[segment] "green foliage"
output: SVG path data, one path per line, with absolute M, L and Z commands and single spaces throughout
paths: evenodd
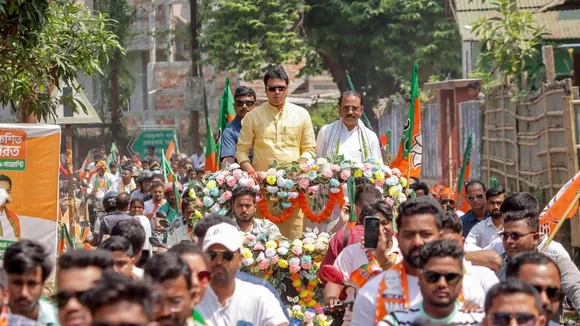
M 119 108 L 123 111 L 127 111 L 130 97 L 136 86 L 136 81 L 130 70 L 127 59 L 124 53 L 120 49 L 114 52 L 113 58 L 114 62 L 108 63 L 104 63 L 101 67 L 103 71 L 103 75 L 100 79 L 101 85 L 101 95 L 100 110 L 102 115 L 111 110 L 111 96 L 112 64 L 114 63 L 117 70 L 118 82 Z M 131 4 L 126 0 L 95 0 L 95 8 L 101 12 L 105 13 L 116 22 L 116 24 L 107 26 L 108 30 L 116 35 L 121 46 L 125 47 L 132 37 L 132 25 L 137 16 L 137 7 Z
M 48 0 L 0 0 L 0 40 L 5 41 L 9 38 L 21 37 L 33 44 L 36 40 L 34 32 L 43 27 L 46 23 L 46 12 L 48 8 Z
M 310 114 L 314 129 L 315 134 L 317 135 L 321 127 L 329 123 L 336 121 L 339 117 L 338 108 L 337 104 L 333 103 L 326 103 L 322 104 L 319 104 L 313 107 L 313 110 L 310 111 Z
M 481 17 L 472 25 L 474 34 L 480 39 L 481 47 L 479 66 L 480 70 L 489 71 L 489 77 L 498 74 L 500 83 L 504 83 L 509 79 L 517 79 L 520 73 L 525 70 L 526 61 L 534 57 L 538 52 L 539 45 L 542 41 L 542 37 L 546 35 L 543 31 L 543 27 L 538 27 L 534 22 L 531 12 L 518 9 L 511 0 L 493 0 L 492 5 L 493 9 L 498 15 L 494 17 Z
M 306 8 L 302 0 L 288 0 L 284 1 L 264 0 L 215 0 L 202 2 L 202 17 L 205 25 L 201 35 L 202 51 L 207 54 L 210 62 L 215 65 L 218 71 L 234 71 L 246 74 L 244 78 L 249 80 L 262 77 L 264 71 L 273 66 L 288 63 L 296 63 L 311 51 L 301 34 L 301 21 Z
M 445 17 L 443 2 L 438 0 L 290 0 L 282 2 L 267 0 L 213 0 L 206 3 L 202 36 L 202 44 L 210 62 L 222 70 L 246 72 L 249 79 L 257 77 L 269 66 L 298 61 L 305 59 L 306 66 L 302 73 L 315 74 L 323 70 L 329 71 L 340 90 L 346 90 L 346 70 L 348 70 L 356 88 L 364 93 L 368 117 L 373 115 L 371 110 L 378 98 L 388 96 L 399 91 L 399 77 L 411 78 L 414 61 L 420 60 L 420 80 L 425 82 L 430 75 L 437 75 L 442 77 L 457 76 L 460 71 L 460 40 L 456 25 Z
M 68 0 L 51 0 L 45 12 L 34 19 L 29 12 L 19 11 L 20 19 L 25 20 L 24 15 L 34 22 L 29 26 L 37 26 L 25 34 L 13 33 L 6 39 L 0 39 L 0 105 L 11 105 L 14 112 L 21 106 L 28 114 L 33 113 L 39 118 L 44 120 L 54 116 L 58 101 L 49 94 L 54 88 L 74 87 L 73 82 L 79 71 L 91 75 L 102 74 L 101 63 L 108 61 L 112 52 L 117 49 L 123 51 L 115 35 L 106 29 L 115 22 L 97 12 L 92 13 L 84 6 Z M 0 1 L 0 12 L 10 12 L 10 5 Z M 77 105 L 73 105 L 76 111 Z

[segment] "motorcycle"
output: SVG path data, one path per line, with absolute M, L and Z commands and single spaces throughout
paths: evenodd
M 350 282 L 344 280 L 343 273 L 339 269 L 334 266 L 330 265 L 326 265 L 321 267 L 320 274 L 319 274 L 321 278 L 328 282 L 342 285 L 348 288 L 352 288 L 354 291 L 354 298 L 356 298 L 357 292 L 357 288 Z M 333 321 L 331 326 L 335 326 L 342 325 L 345 312 L 349 308 L 351 311 L 354 304 L 354 300 L 350 301 L 343 301 L 336 305 L 332 306 L 327 306 L 323 307 L 323 311 L 325 315 L 332 317 Z

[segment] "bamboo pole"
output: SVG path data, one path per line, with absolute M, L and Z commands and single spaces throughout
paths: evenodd
M 446 108 L 447 112 L 446 113 L 447 135 L 448 139 L 448 172 L 449 188 L 450 186 L 452 190 L 453 189 L 452 182 L 453 184 L 452 178 L 453 174 L 452 159 L 452 141 L 453 141 L 451 133 L 451 123 L 450 102 L 449 97 L 447 97 Z
M 73 153 L 72 149 L 73 137 L 73 131 L 71 125 L 65 125 L 66 139 L 66 146 L 67 162 L 69 174 L 68 183 L 68 197 L 69 229 L 69 233 L 74 239 L 75 233 L 75 206 L 74 185 L 73 180 L 74 176 L 73 161 Z
M 548 176 L 550 187 L 550 198 L 554 197 L 553 181 L 552 168 L 552 164 L 550 148 L 551 141 L 550 140 L 550 135 L 548 130 L 548 126 L 549 120 L 544 118 L 545 125 L 544 126 L 546 141 L 546 154 L 548 169 Z M 545 118 L 547 114 L 547 102 L 546 98 L 545 89 L 546 88 L 545 83 L 542 83 L 542 98 Z
M 547 241 L 541 249 L 541 252 L 545 252 L 549 245 L 554 239 L 557 233 L 564 223 L 566 221 L 567 217 L 570 213 L 574 207 L 576 203 L 580 198 L 580 191 L 579 189 L 574 198 L 570 203 L 564 214 L 560 219 L 558 223 L 552 232 L 551 232 L 549 237 Z
M 483 116 L 484 117 L 483 122 L 485 147 L 484 148 L 486 163 L 487 178 L 487 182 L 491 182 L 491 175 L 490 156 L 490 152 L 489 129 L 487 126 L 487 120 L 489 113 L 488 114 L 488 109 L 486 106 Z
M 506 173 L 505 175 L 504 173 L 504 185 L 505 189 L 509 189 L 508 183 L 507 170 L 507 166 L 506 162 L 507 158 L 507 148 L 505 128 L 505 103 L 504 90 L 502 85 L 501 90 L 501 120 L 502 128 L 503 156 L 503 168 Z

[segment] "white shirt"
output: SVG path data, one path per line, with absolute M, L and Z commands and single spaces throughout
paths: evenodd
M 192 162 L 193 167 L 196 169 L 203 169 L 205 166 L 205 155 L 204 153 L 200 154 L 194 153 L 190 158 Z
M 469 244 L 473 244 L 479 247 L 486 247 L 492 242 L 499 237 L 498 233 L 504 230 L 502 229 L 498 229 L 493 222 L 493 218 L 489 217 L 482 221 L 481 221 L 474 226 L 473 227 L 467 237 L 466 236 L 465 242 Z
M 364 161 L 363 155 L 364 153 L 361 142 L 359 138 L 358 126 L 349 131 L 346 127 L 342 128 L 342 132 L 340 136 L 340 141 L 338 155 L 344 155 L 345 160 L 351 160 L 354 162 L 363 163 Z M 320 129 L 318 135 L 316 142 L 316 157 L 324 157 L 324 153 L 326 145 L 331 133 L 332 128 L 330 128 L 331 124 L 327 124 Z M 369 139 L 365 139 L 369 150 L 368 157 L 373 157 L 383 162 L 378 138 L 374 132 L 367 128 L 366 133 L 362 133 L 368 135 Z
M 570 256 L 567 250 L 558 242 L 552 241 L 547 248 L 545 253 L 549 256 L 559 256 L 566 257 L 570 260 Z M 487 250 L 493 250 L 497 252 L 497 253 L 501 255 L 505 253 L 505 250 L 503 246 L 503 242 L 501 238 L 497 238 L 486 247 L 482 249 Z M 538 252 L 540 252 L 548 238 L 548 236 L 543 236 L 539 243 L 537 248 Z
M 136 187 L 135 183 L 133 179 L 131 179 L 130 183 L 122 186 L 122 181 L 123 183 L 122 177 L 121 177 L 116 180 L 116 181 L 113 186 L 112 190 L 116 191 L 120 193 L 124 192 L 130 194 Z
M 159 205 L 155 206 L 156 205 L 153 201 L 152 198 L 144 203 L 144 213 L 143 213 L 146 217 L 151 215 L 155 218 L 155 214 L 159 208 L 165 204 L 166 200 L 164 198 L 163 200 Z
M 0 238 L 2 240 L 18 241 L 19 239 L 16 238 L 16 235 L 13 227 L 6 215 L 5 209 L 0 212 L 0 222 L 2 230 L 2 234 L 3 234 Z
M 335 260 L 334 265 L 336 267 L 343 273 L 344 279 L 346 281 L 350 280 L 351 274 L 361 266 L 369 263 L 366 253 L 366 250 L 362 247 L 361 243 L 356 243 L 345 247 Z M 398 241 L 393 236 L 393 242 L 392 247 L 387 254 L 399 253 Z M 346 300 L 354 300 L 354 290 L 350 288 L 346 291 L 348 296 Z M 402 255 L 399 254 L 395 263 L 399 263 L 402 259 Z
M 208 326 L 235 326 L 239 325 L 248 326 L 276 326 L 280 324 L 289 322 L 284 313 L 276 297 L 265 287 L 249 283 L 235 278 L 235 288 L 233 296 L 227 299 L 225 307 L 220 306 L 218 298 L 210 285 L 207 289 L 203 299 L 196 309 L 204 318 Z
M 366 326 L 375 325 L 375 321 L 377 298 L 381 281 L 387 272 L 384 272 L 369 280 L 358 292 L 353 309 L 354 312 L 351 326 Z M 485 294 L 478 282 L 471 276 L 467 274 L 463 278 L 463 296 L 465 300 L 474 301 L 482 307 L 484 306 Z M 407 274 L 407 283 L 409 287 L 409 302 L 410 306 L 414 306 L 418 304 L 423 300 L 418 283 L 418 277 Z
M 500 282 L 494 271 L 486 267 L 473 265 L 469 261 L 464 259 L 463 263 L 466 273 L 478 281 L 482 288 L 485 294 L 496 284 Z
M 145 241 L 143 248 L 143 250 L 147 250 L 151 252 L 152 248 L 151 244 L 149 242 L 149 238 L 151 237 L 152 233 L 151 224 L 149 220 L 146 216 L 140 215 L 142 216 L 134 216 L 135 218 L 139 220 L 140 223 L 143 227 L 145 231 L 146 236 Z
M 107 172 L 105 172 L 105 173 L 102 177 L 97 173 L 94 174 L 91 178 L 88 187 L 87 193 L 92 193 L 95 189 L 97 191 L 100 190 L 105 193 L 109 191 L 110 190 L 112 190 L 115 183 L 115 177 L 111 174 Z M 96 187 L 95 186 L 99 187 L 99 185 L 101 181 L 103 181 L 105 185 L 106 189 L 100 189 L 102 188 L 94 189 Z

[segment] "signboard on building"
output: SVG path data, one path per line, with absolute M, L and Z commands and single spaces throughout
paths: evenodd
M 170 142 L 177 139 L 175 129 L 143 129 L 138 131 L 137 136 L 133 139 L 129 145 L 129 148 L 131 152 L 140 154 L 142 159 L 148 156 L 148 146 L 155 146 L 155 153 L 157 157 L 162 157 L 162 150 L 166 150 Z
M 204 82 L 203 77 L 185 77 L 185 89 L 184 106 L 186 111 L 203 111 L 205 103 L 205 93 Z

